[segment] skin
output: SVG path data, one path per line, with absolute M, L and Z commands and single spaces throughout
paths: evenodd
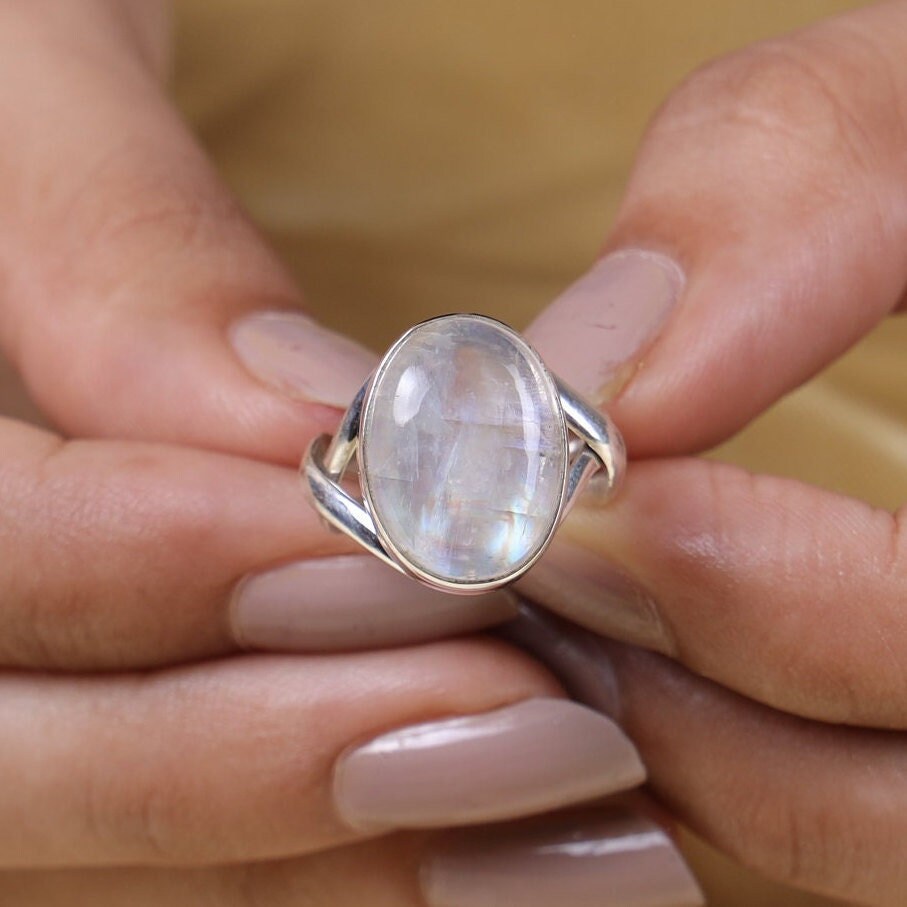
M 601 651 L 614 667 L 620 704 L 616 709 L 650 768 L 653 787 L 676 814 L 713 843 L 759 871 L 800 887 L 864 904 L 902 904 L 907 886 L 903 856 L 907 750 L 903 663 L 907 646 L 907 507 L 893 513 L 806 485 L 687 456 L 721 442 L 788 391 L 818 372 L 887 316 L 903 311 L 907 281 L 907 38 L 907 2 L 880 3 L 710 63 L 689 77 L 659 111 L 645 136 L 606 252 L 640 246 L 666 253 L 683 266 L 688 282 L 680 303 L 631 382 L 608 406 L 636 459 L 615 505 L 601 508 L 590 495 L 563 532 L 590 557 L 618 566 L 654 600 L 665 632 L 651 654 L 612 644 Z M 620 627 L 587 611 L 581 617 L 590 628 L 620 636 Z M 577 618 L 566 591 L 544 603 Z
M 162 94 L 160 79 L 166 54 L 163 10 L 157 4 L 90 1 L 66 4 L 0 2 L 0 103 L 10 136 L 0 159 L 0 345 L 48 429 L 0 418 L 0 546 L 5 553 L 0 570 L 0 701 L 3 775 L 17 780 L 0 791 L 0 901 L 19 904 L 122 903 L 125 885 L 131 903 L 288 903 L 314 890 L 323 904 L 363 903 L 358 866 L 381 862 L 380 885 L 370 885 L 370 903 L 416 904 L 417 854 L 427 836 L 392 836 L 371 842 L 342 823 L 331 800 L 332 766 L 341 752 L 387 730 L 446 716 L 482 712 L 531 697 L 563 695 L 552 675 L 519 651 L 488 640 L 468 640 L 357 655 L 295 657 L 241 654 L 227 621 L 231 588 L 244 574 L 295 558 L 349 552 L 350 544 L 325 532 L 306 503 L 292 462 L 312 434 L 336 422 L 336 410 L 286 398 L 251 378 L 228 344 L 226 325 L 243 312 L 299 304 L 297 291 L 219 181 Z M 9 390 L 10 410 L 29 412 Z M 187 864 L 230 868 L 176 869 Z
M 292 557 L 346 551 L 305 513 L 290 469 L 307 437 L 332 425 L 337 413 L 276 395 L 249 377 L 227 345 L 224 327 L 242 313 L 297 305 L 298 292 L 224 189 L 165 99 L 158 81 L 166 60 L 162 9 L 149 2 L 5 3 L 0 4 L 0 108 L 13 141 L 0 152 L 0 345 L 53 432 L 0 421 L 3 551 L 16 544 L 16 557 L 0 566 L 4 599 L 0 647 L 5 771 L 29 782 L 3 793 L 0 850 L 0 899 L 23 905 L 145 903 L 292 903 L 416 905 L 417 858 L 430 836 L 398 834 L 359 843 L 333 819 L 326 793 L 331 754 L 384 728 L 560 692 L 550 675 L 531 660 L 498 643 L 468 641 L 351 656 L 238 658 L 225 626 L 226 591 L 246 571 Z M 903 515 L 685 457 L 726 437 L 828 363 L 903 303 L 907 272 L 906 120 L 891 113 L 907 109 L 907 3 L 884 3 L 720 60 L 693 75 L 662 108 L 645 138 L 608 250 L 644 246 L 671 254 L 688 273 L 686 298 L 612 409 L 639 464 L 615 508 L 579 511 L 567 531 L 591 552 L 621 561 L 653 593 L 672 638 L 660 655 L 609 645 L 620 695 L 619 714 L 644 754 L 655 789 L 676 814 L 740 860 L 796 885 L 877 906 L 901 903 L 907 762 L 899 667 L 907 640 L 898 616 L 907 586 Z M 143 714 L 162 756 L 135 769 L 134 716 Z M 254 773 L 214 756 L 243 747 L 253 736 L 266 746 Z M 765 639 L 766 607 L 790 617 L 787 635 Z M 816 578 L 815 551 L 835 557 L 835 575 Z M 189 870 L 172 865 L 188 850 L 194 861 L 213 865 Z M 256 688 L 286 691 L 263 708 Z M 841 546 L 839 526 L 861 542 Z M 254 720 L 255 735 L 240 734 L 241 720 Z M 304 732 L 328 724 L 336 738 Z

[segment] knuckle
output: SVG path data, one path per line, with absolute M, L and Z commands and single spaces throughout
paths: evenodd
M 147 563 L 157 557 L 170 564 L 175 556 L 192 563 L 216 526 L 224 505 L 212 491 L 201 470 L 211 464 L 189 451 L 176 454 L 160 446 L 140 443 L 97 445 L 93 442 L 70 441 L 63 448 L 53 469 L 57 477 L 49 477 L 45 468 L 46 496 L 52 499 L 57 523 L 68 528 L 62 539 L 74 563 L 95 544 L 135 557 L 134 563 Z M 153 575 L 153 570 L 142 570 L 140 575 Z M 155 586 L 160 587 L 160 576 L 153 577 Z M 111 570 L 121 565 L 111 563 Z
M 669 98 L 653 126 L 652 135 L 684 134 L 704 153 L 733 156 L 726 166 L 738 172 L 754 168 L 762 175 L 801 183 L 813 197 L 851 191 L 840 175 L 831 180 L 830 173 L 872 176 L 883 150 L 874 112 L 890 103 L 885 91 L 886 79 L 875 80 L 879 86 L 868 101 L 853 89 L 854 83 L 865 82 L 868 50 L 851 43 L 839 52 L 830 52 L 828 44 L 797 38 L 781 38 L 752 46 L 741 52 L 710 62 L 692 73 Z M 872 60 L 872 68 L 884 65 Z
M 138 147 L 131 139 L 111 148 L 47 206 L 47 226 L 24 253 L 11 286 L 16 314 L 12 325 L 19 368 L 36 402 L 58 422 L 71 431 L 74 419 L 91 419 L 77 430 L 98 431 L 110 423 L 112 411 L 129 410 L 128 401 L 147 392 L 148 365 L 156 366 L 147 333 L 168 318 L 175 323 L 208 317 L 213 302 L 226 287 L 233 296 L 260 292 L 287 295 L 292 292 L 266 247 L 257 240 L 253 225 L 240 205 L 219 183 L 197 149 Z M 44 255 L 43 236 L 54 237 L 54 255 Z M 240 270 L 225 250 L 239 250 Z
M 852 831 L 863 827 L 856 816 L 844 817 L 840 813 L 841 806 L 820 797 L 808 803 L 798 793 L 776 791 L 767 796 L 764 790 L 742 807 L 741 818 L 747 830 L 745 846 L 741 846 L 735 856 L 746 865 L 777 880 L 795 887 L 813 888 L 820 884 L 824 890 L 845 893 L 862 888 L 861 879 L 874 863 L 871 843 L 867 843 L 866 836 Z
M 32 513 L 29 530 L 17 545 L 35 569 L 12 574 L 15 607 L 6 608 L 0 619 L 0 659 L 49 667 L 124 667 L 146 657 L 153 660 L 173 642 L 172 612 L 185 604 L 208 617 L 222 593 L 222 564 L 203 555 L 213 549 L 224 506 L 191 468 L 177 473 L 161 449 L 153 447 L 113 447 L 102 457 L 96 447 L 85 457 L 90 442 L 71 441 L 51 451 L 35 463 L 27 485 Z M 198 641 L 202 649 L 213 641 L 199 626 Z
M 170 795 L 164 792 L 160 786 L 153 784 L 148 784 L 129 797 L 120 812 L 115 826 L 120 839 L 133 846 L 136 851 L 147 855 L 152 858 L 170 862 L 179 858 L 181 849 L 176 844 L 174 813 L 170 806 Z
M 80 651 L 93 636 L 94 625 L 91 619 L 92 601 L 87 582 L 75 582 L 73 567 L 80 562 L 80 546 L 93 547 L 88 539 L 91 529 L 72 481 L 57 470 L 69 446 L 57 438 L 37 453 L 34 458 L 11 467 L 17 476 L 7 497 L 7 518 L 0 520 L 0 538 L 7 537 L 12 540 L 17 557 L 5 564 L 0 574 L 6 604 L 0 616 L 0 663 L 66 667 L 66 651 Z M 82 576 L 92 576 L 91 569 L 82 566 Z
M 99 481 L 91 520 L 93 525 L 103 527 L 106 546 L 115 550 L 122 563 L 142 565 L 128 572 L 128 595 L 134 602 L 152 605 L 164 595 L 196 595 L 211 577 L 219 575 L 220 564 L 206 561 L 205 553 L 210 553 L 223 518 L 225 506 L 190 462 L 185 462 L 183 471 L 176 473 L 172 462 L 156 449 L 139 447 L 125 456 L 118 456 L 109 464 L 109 474 Z
M 690 113 L 711 116 L 716 114 L 759 127 L 779 125 L 791 130 L 815 118 L 817 103 L 824 113 L 837 105 L 834 93 L 815 64 L 809 61 L 803 52 L 780 40 L 755 46 L 735 55 L 710 62 L 692 75 L 679 91 L 676 102 L 690 108 Z
M 214 174 L 197 148 L 188 142 L 176 149 L 167 137 L 165 148 L 130 138 L 124 139 L 106 148 L 59 200 L 55 208 L 61 218 L 60 233 L 71 242 L 65 247 L 74 257 L 65 262 L 67 279 L 71 281 L 73 269 L 78 267 L 77 251 L 84 248 L 86 241 L 93 247 L 103 250 L 116 262 L 124 242 L 133 253 L 135 240 L 140 240 L 149 258 L 160 252 L 160 239 L 166 239 L 168 248 L 180 248 L 203 236 L 206 231 L 247 222 L 240 207 L 229 194 L 221 190 Z
M 142 778 L 140 773 L 131 773 L 122 784 L 109 784 L 102 778 L 96 778 L 85 785 L 83 813 L 89 836 L 104 853 L 117 852 L 129 859 L 157 862 L 180 862 L 184 857 L 180 843 L 178 812 L 173 794 L 159 779 Z
M 117 309 L 135 305 L 136 285 L 166 257 L 183 260 L 195 252 L 218 249 L 238 234 L 247 235 L 252 225 L 238 203 L 221 186 L 200 151 L 189 142 L 174 148 L 172 142 L 143 142 L 131 136 L 109 144 L 47 202 L 45 230 L 55 237 L 55 256 L 40 257 L 41 243 L 27 246 L 22 266 L 30 273 L 22 288 L 25 302 L 53 315 L 77 308 L 81 317 L 94 315 L 104 322 L 115 315 Z M 105 312 L 99 312 L 96 302 L 100 293 L 111 303 Z M 155 300 L 155 305 L 167 305 L 164 300 Z

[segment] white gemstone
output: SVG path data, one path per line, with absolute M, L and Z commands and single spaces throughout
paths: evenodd
M 532 349 L 514 332 L 498 322 L 479 316 L 451 315 L 418 325 L 390 352 L 377 372 L 363 415 L 360 453 L 366 498 L 376 522 L 396 552 L 425 574 L 452 582 L 474 584 L 490 582 L 513 573 L 530 562 L 551 535 L 562 497 L 567 463 L 566 432 L 554 382 Z

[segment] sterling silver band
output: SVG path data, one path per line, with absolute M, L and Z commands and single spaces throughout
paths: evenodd
M 345 475 L 357 457 L 364 411 L 376 376 L 381 373 L 383 365 L 415 328 L 400 339 L 354 397 L 335 435 L 321 435 L 312 442 L 302 462 L 301 471 L 315 508 L 328 524 L 349 536 L 374 555 L 399 571 L 439 589 L 460 594 L 475 594 L 509 583 L 530 568 L 550 542 L 557 525 L 567 513 L 588 480 L 598 472 L 599 499 L 612 495 L 620 485 L 626 465 L 626 454 L 622 437 L 610 417 L 599 411 L 556 377 L 552 376 L 566 432 L 568 453 L 562 494 L 550 533 L 534 554 L 509 573 L 479 582 L 454 581 L 421 569 L 396 548 L 371 511 L 364 479 L 360 475 L 361 500 L 342 487 Z M 491 320 L 481 316 L 444 316 L 450 318 Z M 492 322 L 510 333 L 509 327 Z

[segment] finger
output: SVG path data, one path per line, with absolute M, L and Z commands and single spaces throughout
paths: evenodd
M 8 362 L 0 355 L 0 416 L 25 421 L 35 425 L 46 425 L 44 418 L 31 400 L 19 376 Z
M 417 882 L 421 851 L 425 848 L 427 834 L 397 834 L 304 857 L 212 868 L 127 867 L 123 868 L 6 871 L 0 874 L 0 899 L 17 907 L 80 907 L 86 903 L 96 907 L 160 907 L 163 903 L 171 907 L 249 907 L 260 903 L 273 907 L 362 907 L 426 907 Z
M 57 426 L 70 434 L 174 441 L 296 464 L 310 435 L 336 423 L 336 407 L 345 407 L 373 365 L 372 355 L 299 314 L 297 289 L 213 171 L 202 152 L 162 94 L 158 79 L 124 29 L 109 24 L 115 4 L 83 4 L 79 29 L 59 4 L 5 4 L 0 12 L 0 99 L 6 129 L 18 139 L 4 148 L 0 184 L 0 272 L 4 288 L 0 317 L 0 345 L 23 375 L 31 395 Z
M 70 434 L 178 441 L 297 465 L 311 433 L 332 426 L 371 367 L 374 357 L 295 312 L 296 290 L 223 186 L 161 94 L 155 74 L 102 11 L 118 5 L 98 2 L 82 13 L 100 20 L 88 39 L 66 11 L 42 2 L 38 16 L 19 6 L 0 9 L 0 72 L 15 65 L 17 85 L 28 84 L 60 113 L 49 117 L 40 105 L 13 104 L 9 128 L 23 139 L 9 147 L 9 182 L 0 188 L 0 277 L 4 282 L 0 337 L 41 406 Z M 205 534 L 210 513 L 188 508 L 161 476 L 142 505 L 163 524 L 154 529 L 161 563 L 145 556 L 136 539 L 121 539 L 95 508 L 78 512 L 109 542 L 114 556 L 91 578 L 73 568 L 28 582 L 28 600 L 40 602 L 41 626 L 32 631 L 23 608 L 8 607 L 8 618 L 28 645 L 7 644 L 7 661 L 87 667 L 152 664 L 225 651 L 238 640 L 250 648 L 285 649 L 347 648 L 408 643 L 483 627 L 512 613 L 503 597 L 456 604 L 406 582 L 381 565 L 329 560 L 275 565 L 298 554 L 348 550 L 320 539 L 309 521 L 300 535 L 254 553 L 235 505 L 220 535 Z M 175 464 L 161 469 L 194 501 L 201 492 L 220 522 L 235 495 L 227 475 L 200 476 L 203 464 L 183 475 Z M 108 483 L 106 469 L 125 467 L 118 489 L 129 493 L 134 470 L 121 462 L 95 465 L 79 501 Z M 61 619 L 59 604 L 74 599 L 83 604 L 85 624 L 76 648 L 70 620 Z M 277 515 L 308 506 L 286 476 Z M 66 535 L 70 559 L 85 563 L 76 535 Z M 148 588 L 160 589 L 160 606 L 147 608 Z M 262 520 L 271 491 L 252 510 Z M 237 587 L 239 576 L 251 569 L 261 573 Z M 134 515 L 116 517 L 138 532 Z M 82 481 L 73 469 L 64 478 L 69 485 Z M 226 620 L 225 600 L 233 589 L 233 600 Z
M 705 449 L 732 434 L 777 399 L 827 365 L 899 304 L 907 281 L 907 130 L 904 119 L 890 114 L 907 103 L 907 4 L 891 2 L 872 5 L 797 33 L 755 46 L 696 71 L 671 97 L 648 129 L 605 251 L 610 254 L 538 318 L 528 333 L 549 364 L 571 384 L 609 407 L 637 458 Z
M 298 855 L 400 828 L 430 828 L 514 818 L 596 798 L 641 783 L 644 772 L 631 744 L 613 722 L 558 696 L 560 691 L 545 671 L 520 653 L 488 641 L 474 640 L 380 653 L 308 657 L 253 656 L 139 676 L 59 678 L 9 674 L 0 681 L 0 773 L 17 781 L 0 792 L 0 865 L 7 867 L 226 863 Z
M 662 656 L 604 640 L 535 609 L 525 611 L 519 631 L 509 634 L 544 662 L 550 659 L 567 689 L 585 687 L 597 704 L 618 720 L 640 749 L 650 773 L 650 786 L 682 822 L 745 865 L 784 883 L 862 904 L 894 907 L 902 902 L 907 880 L 901 845 L 907 829 L 907 741 L 902 734 L 820 724 L 765 707 L 696 676 Z
M 429 907 L 496 907 L 500 904 L 516 903 L 539 907 L 560 903 L 589 907 L 630 907 L 661 904 L 677 907 L 698 907 L 703 904 L 702 893 L 664 829 L 649 819 L 619 809 L 574 815 L 555 816 L 510 828 L 495 826 L 478 831 L 453 833 L 445 850 L 427 861 L 422 874 Z
M 304 858 L 209 870 L 128 869 L 6 873 L 0 877 L 0 892 L 21 907 L 68 907 L 75 904 L 120 905 L 126 896 L 133 907 L 166 903 L 172 907 L 211 902 L 221 907 L 248 907 L 248 903 L 265 903 L 272 907 L 295 905 L 303 898 L 314 907 L 356 907 L 367 902 L 371 907 L 473 907 L 510 902 L 510 895 L 519 890 L 526 907 L 569 901 L 574 907 L 660 904 L 682 907 L 701 903 L 696 888 L 669 838 L 650 821 L 603 810 L 569 819 L 570 823 L 549 819 L 498 829 L 492 846 L 475 855 L 464 851 L 485 839 L 459 841 L 459 853 L 439 853 L 433 861 L 434 877 L 419 879 L 422 861 L 436 842 L 427 836 L 397 835 Z M 564 840 L 565 826 L 570 828 L 570 842 Z M 569 842 L 578 853 L 568 856 Z M 474 884 L 481 878 L 483 891 Z
M 829 721 L 907 728 L 903 666 L 907 653 L 904 591 L 907 586 L 907 535 L 903 532 L 905 510 L 895 515 L 857 501 L 785 479 L 752 475 L 729 465 L 701 460 L 676 459 L 636 464 L 622 496 L 608 507 L 597 507 L 592 497 L 579 507 L 544 561 L 522 584 L 526 593 L 572 619 L 602 633 L 667 653 L 694 671 L 761 701 L 797 714 Z
M 247 648 L 278 652 L 350 651 L 422 642 L 489 627 L 516 616 L 513 597 L 503 590 L 478 596 L 458 596 L 428 588 L 368 555 L 303 559 L 247 576 L 234 590 L 231 601 L 231 623 L 235 637 Z
M 0 876 L 0 895 L 20 907 L 67 907 L 88 902 L 95 907 L 118 907 L 128 901 L 131 907 L 196 907 L 209 902 L 220 907 L 247 907 L 251 904 L 290 907 L 303 903 L 316 907 L 493 907 L 509 903 L 540 907 L 563 903 L 576 907 L 690 907 L 703 903 L 695 883 L 667 834 L 653 821 L 608 807 L 492 827 L 481 833 L 464 832 L 455 839 L 424 835 L 398 834 L 302 858 L 234 867 L 194 870 L 136 869 L 6 873 Z
M 323 557 L 348 551 L 353 545 L 342 535 L 325 532 L 307 501 L 297 471 L 210 452 L 133 442 L 63 441 L 49 433 L 0 418 L 0 483 L 4 502 L 0 522 L 0 638 L 0 664 L 75 669 L 144 667 L 234 652 L 240 647 L 294 650 L 328 650 L 411 643 L 485 627 L 512 615 L 512 605 L 503 593 L 467 601 L 429 591 L 369 557 Z

